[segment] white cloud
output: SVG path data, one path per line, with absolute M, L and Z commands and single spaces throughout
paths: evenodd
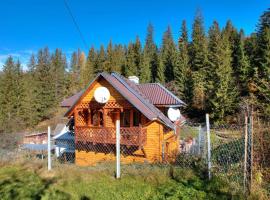
M 23 50 L 13 51 L 9 49 L 1 48 L 0 51 L 0 70 L 1 70 L 6 61 L 6 59 L 10 56 L 12 56 L 13 57 L 15 61 L 20 60 L 23 70 L 26 70 L 27 68 L 27 64 L 31 55 L 36 52 L 34 50 L 28 49 Z

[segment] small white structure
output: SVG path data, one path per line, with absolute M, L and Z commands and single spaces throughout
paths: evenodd
M 57 157 L 59 157 L 65 153 L 74 153 L 75 151 L 74 139 L 74 135 L 73 131 L 70 131 L 68 127 L 66 125 L 62 124 L 58 124 L 55 129 L 54 134 L 53 140 L 55 141 L 55 152 Z
M 137 84 L 139 84 L 139 78 L 136 76 L 129 76 L 128 79 L 133 82 Z
M 174 122 L 181 118 L 181 114 L 179 109 L 177 108 L 170 107 L 168 110 L 168 113 L 167 114 L 170 120 Z

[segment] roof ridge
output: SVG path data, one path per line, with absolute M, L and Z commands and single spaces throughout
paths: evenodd
M 122 79 L 120 80 L 124 80 L 129 86 L 130 88 L 131 86 L 131 89 L 135 90 L 135 92 L 139 94 L 141 98 L 143 98 L 143 100 L 147 100 L 149 104 L 150 102 L 147 97 L 145 97 L 141 96 L 144 94 L 138 90 L 138 91 L 133 88 L 130 84 L 131 83 L 132 85 L 131 81 L 129 82 L 127 81 L 130 81 L 123 76 L 119 74 L 114 72 L 113 74 L 112 72 L 113 76 L 115 74 L 115 75 L 120 77 L 117 77 Z M 142 101 L 144 103 L 141 99 L 139 100 Z M 136 93 L 135 95 L 137 96 Z M 153 103 L 152 105 L 154 106 Z M 134 92 L 133 93 L 134 95 Z
M 116 72 L 111 73 L 114 74 L 118 75 L 120 78 L 121 78 L 133 89 L 141 96 L 150 103 L 152 104 L 152 103 L 142 91 L 138 88 L 141 84 L 137 84 L 132 82 L 132 81 L 120 74 Z M 136 89 L 134 88 L 133 87 L 133 86 L 137 88 Z
M 140 83 L 142 84 L 138 84 L 140 85 L 153 84 L 159 84 L 157 83 Z
M 158 85 L 166 92 L 174 98 L 179 102 L 182 104 L 186 105 L 186 103 L 184 102 L 175 95 L 169 90 L 164 86 L 162 84 L 158 83 L 156 84 Z

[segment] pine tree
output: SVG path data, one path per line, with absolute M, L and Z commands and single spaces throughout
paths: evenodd
M 111 73 L 113 68 L 113 62 L 114 58 L 113 51 L 113 45 L 111 39 L 107 47 L 106 56 L 106 61 L 104 66 L 104 70 L 107 72 Z
M 82 79 L 83 87 L 86 87 L 89 82 L 95 77 L 96 60 L 96 53 L 94 47 L 91 47 L 91 49 L 89 51 L 86 62 L 84 69 L 83 68 L 81 79 Z
M 52 81 L 51 66 L 51 59 L 49 51 L 49 50 L 46 46 L 46 48 L 39 50 L 38 54 L 37 61 L 35 76 L 35 81 L 37 85 L 36 91 L 37 93 L 36 98 L 35 96 L 37 103 L 37 109 L 38 121 L 40 121 L 49 117 L 55 105 L 55 93 L 54 86 Z
M 15 64 L 13 59 L 12 57 L 8 57 L 4 66 L 3 67 L 3 73 L 0 80 L 0 124 L 3 129 L 4 130 L 10 132 L 17 130 L 18 130 L 19 126 L 20 123 L 21 125 L 22 104 L 21 106 L 22 96 L 22 89 L 20 81 L 22 75 L 21 66 L 19 61 Z
M 139 73 L 140 75 L 140 80 L 142 83 L 146 83 L 152 81 L 154 82 L 156 78 L 156 72 L 158 63 L 157 60 L 157 47 L 154 42 L 153 39 L 153 26 L 150 24 L 149 23 L 147 30 L 147 35 L 144 50 L 143 48 L 142 62 Z
M 136 40 L 134 46 L 134 57 L 135 55 L 134 59 L 136 60 L 134 60 L 136 68 L 136 70 L 135 74 L 138 76 L 139 76 L 141 61 L 142 53 L 142 49 L 140 40 L 138 36 L 137 35 Z
M 233 51 L 236 39 L 237 39 L 238 35 L 238 33 L 236 29 L 233 25 L 231 21 L 229 19 L 226 23 L 225 27 L 223 31 L 223 33 L 227 35 L 229 41 L 230 47 L 231 45 L 231 50 Z
M 100 49 L 97 56 L 96 65 L 97 65 L 95 70 L 95 74 L 101 73 L 101 72 L 105 71 L 105 69 L 106 55 L 105 50 L 103 44 L 102 46 L 101 44 Z
M 247 36 L 244 40 L 244 49 L 245 53 L 247 56 L 248 61 L 250 66 L 249 71 L 249 75 L 248 73 L 249 79 L 253 79 L 257 66 L 256 60 L 257 50 L 258 49 L 257 44 L 257 34 L 253 33 L 248 38 Z
M 250 66 L 248 58 L 246 55 L 244 48 L 244 33 L 241 29 L 235 41 L 234 60 L 232 63 L 232 66 L 235 72 L 236 81 L 237 79 L 238 81 L 238 85 L 240 92 L 241 90 L 242 95 L 247 95 L 248 89 L 248 85 L 250 70 Z
M 168 27 L 166 32 L 164 33 L 163 38 L 161 50 L 160 55 L 160 64 L 164 70 L 165 82 L 169 82 L 173 80 L 174 80 L 174 71 L 177 64 L 177 52 L 176 47 L 173 40 L 171 29 L 172 28 Z
M 237 49 L 238 48 L 237 46 L 238 44 L 237 43 L 239 39 L 237 30 L 236 29 L 233 25 L 231 21 L 229 20 L 228 20 L 224 29 L 221 33 L 227 35 L 229 42 L 229 43 L 231 50 L 232 64 L 234 75 L 234 76 L 238 76 L 238 66 Z
M 257 26 L 257 33 L 259 36 L 263 33 L 265 28 L 267 27 L 270 28 L 270 8 L 267 9 L 267 10 L 263 12 L 263 13 L 260 17 L 259 22 Z
M 192 42 L 190 48 L 190 55 L 191 59 L 190 60 L 191 66 L 193 71 L 198 71 L 202 70 L 206 67 L 207 63 L 207 45 L 204 28 L 203 22 L 203 18 L 201 14 L 201 13 L 198 12 L 196 16 L 193 24 L 192 35 Z
M 66 62 L 65 57 L 60 49 L 56 49 L 54 54 L 52 55 L 51 60 L 51 65 L 50 69 L 51 77 L 52 77 L 51 81 L 53 85 L 54 93 L 54 97 L 55 105 L 58 105 L 59 103 L 67 93 L 66 84 Z
M 30 58 L 28 65 L 28 72 L 24 74 L 24 76 L 22 81 L 23 89 L 24 87 L 23 94 L 23 99 L 22 103 L 23 111 L 23 117 L 22 117 L 24 122 L 27 127 L 31 127 L 35 125 L 39 122 L 38 112 L 37 108 L 39 107 L 37 100 L 38 90 L 36 81 L 35 76 L 36 64 L 36 60 L 34 55 L 33 54 Z
M 128 47 L 126 57 L 126 61 L 125 65 L 124 74 L 126 76 L 135 76 L 139 74 L 137 74 L 138 70 L 136 65 L 135 56 L 136 58 L 135 54 L 134 45 L 131 41 L 128 45 Z
M 155 82 L 156 82 L 164 84 L 165 82 L 165 78 L 164 71 L 165 71 L 163 63 L 161 61 L 161 56 L 159 52 L 158 60 L 159 62 L 158 67 L 156 71 L 156 75 Z
M 80 76 L 80 70 L 79 60 L 80 54 L 81 54 L 79 49 L 78 48 L 77 52 L 73 52 L 72 55 L 70 65 L 69 81 L 70 83 L 70 93 L 73 94 L 77 92 L 81 87 Z
M 121 73 L 123 66 L 124 68 L 125 62 L 125 50 L 123 46 L 119 44 L 120 45 L 115 45 L 113 51 L 112 69 L 110 69 L 114 72 L 116 72 Z
M 209 62 L 209 68 L 207 72 L 207 76 L 213 81 L 213 86 L 208 87 L 209 94 L 208 105 L 208 110 L 211 111 L 211 117 L 216 120 L 222 121 L 227 114 L 231 114 L 234 110 L 236 101 L 236 90 L 234 80 L 232 74 L 233 73 L 231 65 L 231 51 L 228 34 L 221 34 L 218 23 L 214 22 L 209 31 L 209 54 L 208 58 Z
M 24 97 L 24 88 L 22 83 L 23 77 L 23 73 L 20 61 L 18 60 L 16 64 L 15 65 L 15 71 L 14 75 L 15 81 L 15 88 L 14 86 L 15 91 L 14 91 L 17 95 L 16 94 L 16 98 L 15 102 L 13 102 L 16 108 L 16 115 L 18 119 L 18 121 L 17 125 L 19 126 L 19 123 L 21 127 L 23 124 L 24 123 L 20 120 L 22 119 L 24 114 L 23 112 L 23 108 L 22 104 Z
M 270 98 L 269 100 L 270 94 L 270 61 L 270 27 L 266 26 L 259 32 L 257 42 L 257 49 L 256 62 L 258 67 L 253 79 L 254 79 L 255 87 L 256 87 L 255 94 L 257 102 L 257 106 L 260 113 L 266 118 L 270 116 Z
M 267 26 L 262 29 L 260 34 L 258 36 L 258 43 L 257 56 L 256 60 L 258 68 L 258 73 L 260 78 L 270 81 L 270 27 Z
M 141 60 L 141 46 L 140 41 L 138 36 L 135 43 L 129 43 L 126 58 L 125 71 L 125 75 L 128 76 L 139 76 Z
M 209 79 L 207 83 L 205 72 L 207 71 L 207 43 L 204 28 L 202 15 L 199 11 L 196 15 L 193 25 L 192 32 L 192 42 L 190 46 L 189 55 L 190 59 L 189 59 L 192 72 L 192 98 L 192 102 L 191 104 L 193 108 L 200 111 L 204 111 L 206 106 L 205 104 L 207 96 L 206 91 L 206 85 L 213 84 Z
M 188 49 L 188 35 L 187 30 L 186 23 L 184 20 L 182 23 L 181 32 L 181 36 L 178 41 L 179 54 L 178 57 L 178 63 L 175 68 L 174 75 L 175 73 L 175 79 L 178 90 L 178 92 L 183 100 L 191 100 L 187 97 L 190 96 L 190 95 L 191 90 L 190 85 L 190 77 L 191 73 L 189 64 Z
M 83 75 L 86 70 L 85 66 L 86 62 L 86 60 L 84 52 L 80 52 L 78 59 L 78 67 L 80 70 L 80 78 L 79 76 L 80 84 L 80 88 L 84 88 L 84 79 L 81 77 L 85 76 Z

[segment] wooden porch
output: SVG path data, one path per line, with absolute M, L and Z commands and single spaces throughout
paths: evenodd
M 94 144 L 115 144 L 116 142 L 116 131 L 115 127 L 100 127 L 84 126 L 80 126 L 75 128 L 75 141 L 78 142 L 84 142 L 82 143 L 90 142 Z M 121 136 L 120 141 L 121 145 L 132 146 L 137 146 L 141 147 L 146 144 L 146 139 L 147 129 L 139 126 L 140 127 L 120 127 L 120 134 Z

